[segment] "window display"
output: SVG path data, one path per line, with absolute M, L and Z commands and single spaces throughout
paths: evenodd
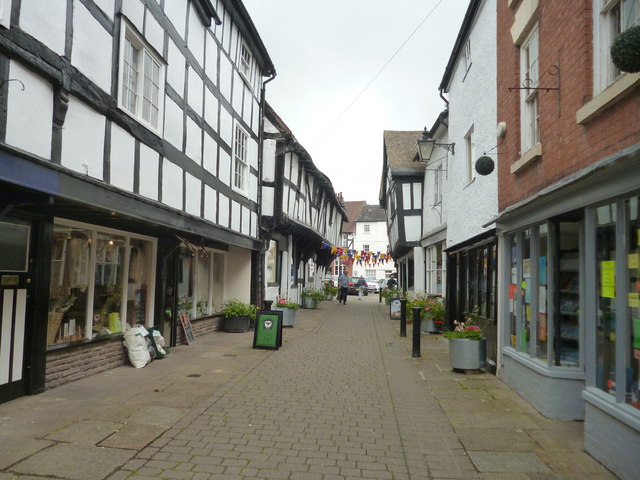
M 205 254 L 201 252 L 198 254 L 197 269 L 197 285 L 196 317 L 202 317 L 211 314 L 210 307 L 211 301 L 210 297 L 211 291 L 211 254 Z
M 580 314 L 580 294 L 579 289 L 580 249 L 579 244 L 581 224 L 577 222 L 562 221 L 557 224 L 559 241 L 558 252 L 558 278 L 559 300 L 556 331 L 559 341 L 555 359 L 555 364 L 559 366 L 570 366 L 575 367 L 579 366 Z
M 625 401 L 634 407 L 640 409 L 640 389 L 639 385 L 640 379 L 640 217 L 640 206 L 639 197 L 635 197 L 625 201 L 627 223 L 628 249 L 626 253 L 629 286 L 628 291 L 628 318 L 630 322 L 631 334 L 629 352 L 625 355 L 626 361 L 625 369 L 626 375 L 626 390 Z
M 616 246 L 616 204 L 612 203 L 596 208 L 596 267 L 597 277 L 596 281 L 597 297 L 596 346 L 596 386 L 604 391 L 615 395 L 616 389 L 616 357 L 615 353 L 616 339 L 616 304 L 615 299 L 616 293 L 615 268 Z
M 59 220 L 54 223 L 48 323 L 47 346 L 100 338 L 123 331 L 123 319 L 132 326 L 138 323 L 147 324 L 150 315 L 148 306 L 152 304 L 153 262 L 155 255 L 155 242 L 133 237 L 123 232 L 97 230 L 88 225 Z
M 537 272 L 538 280 L 537 285 L 538 289 L 537 308 L 536 357 L 541 360 L 546 361 L 548 353 L 548 287 L 547 283 L 549 278 L 548 271 L 548 229 L 546 224 L 538 226 L 538 237 Z

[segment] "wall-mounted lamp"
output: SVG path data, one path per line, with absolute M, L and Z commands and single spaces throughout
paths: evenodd
M 435 146 L 439 146 L 444 148 L 453 154 L 455 153 L 454 148 L 456 143 L 436 143 L 435 139 L 430 138 L 427 130 L 425 126 L 422 137 L 417 140 L 418 152 L 421 161 L 425 162 L 429 161 L 432 155 Z

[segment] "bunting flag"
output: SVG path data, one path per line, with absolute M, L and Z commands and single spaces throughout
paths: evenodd
M 325 242 L 321 242 L 321 248 L 330 250 L 331 255 L 333 255 L 335 260 L 338 260 L 343 263 L 357 263 L 360 265 L 375 266 L 381 264 L 385 264 L 392 260 L 390 253 L 365 251 L 358 251 L 351 249 L 347 249 L 331 245 Z

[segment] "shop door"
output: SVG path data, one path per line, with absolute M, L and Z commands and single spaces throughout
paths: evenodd
M 30 223 L 0 218 L 0 404 L 26 394 L 25 365 L 25 340 L 28 288 L 31 281 L 29 277 L 29 246 L 32 227 Z

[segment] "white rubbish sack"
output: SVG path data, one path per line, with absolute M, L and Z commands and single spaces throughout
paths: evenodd
M 148 364 L 151 360 L 151 357 L 147 345 L 143 331 L 137 327 L 134 327 L 127 330 L 124 334 L 124 339 L 123 344 L 127 350 L 129 359 L 132 365 L 136 368 L 141 368 Z

